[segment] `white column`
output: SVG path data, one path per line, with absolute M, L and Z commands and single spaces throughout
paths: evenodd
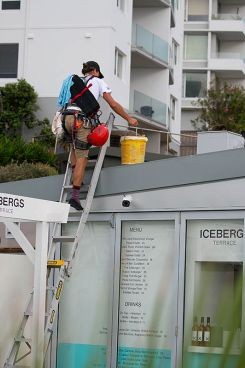
M 45 318 L 46 285 L 47 265 L 48 237 L 48 233 L 49 227 L 48 223 L 44 222 L 38 222 L 36 226 L 36 239 L 35 258 L 34 281 L 33 309 L 32 328 L 32 346 L 31 367 L 39 368 L 43 368 L 44 352 L 44 340 Z

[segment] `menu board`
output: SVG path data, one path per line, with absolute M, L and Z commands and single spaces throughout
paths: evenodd
M 118 368 L 127 368 L 143 367 L 152 368 L 167 368 L 171 366 L 171 350 L 173 346 L 175 318 L 175 272 L 177 266 L 176 253 L 174 246 L 174 221 L 125 221 L 122 225 L 121 252 L 120 289 L 118 352 Z

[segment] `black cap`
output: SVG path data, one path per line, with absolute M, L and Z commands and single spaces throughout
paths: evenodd
M 99 64 L 97 62 L 93 61 L 89 61 L 85 63 L 90 67 L 92 68 L 90 69 L 94 69 L 99 72 L 99 77 L 100 79 L 104 78 L 103 74 L 101 73 Z

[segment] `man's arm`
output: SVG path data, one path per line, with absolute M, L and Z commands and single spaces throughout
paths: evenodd
M 130 125 L 134 126 L 138 125 L 138 120 L 130 116 L 118 102 L 112 97 L 110 93 L 104 92 L 103 95 L 104 100 L 106 101 L 113 110 L 114 111 L 129 123 Z

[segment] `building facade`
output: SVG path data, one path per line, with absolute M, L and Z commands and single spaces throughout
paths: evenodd
M 199 98 L 205 97 L 207 89 L 209 89 L 218 78 L 221 83 L 226 82 L 233 85 L 241 85 L 245 86 L 245 25 L 244 21 L 245 15 L 245 4 L 243 0 L 185 0 L 184 28 L 183 78 L 182 91 L 182 104 L 181 127 L 183 133 L 191 134 L 194 128 L 190 121 L 195 119 L 198 113 L 198 107 L 192 104 Z M 189 149 L 192 145 L 193 138 L 189 137 Z M 195 146 L 192 152 L 195 153 Z M 187 142 L 183 143 L 188 146 Z
M 23 78 L 34 87 L 39 97 L 40 117 L 52 118 L 57 108 L 57 99 L 63 78 L 72 73 L 80 74 L 83 62 L 90 60 L 98 61 L 115 98 L 131 113 L 138 117 L 142 128 L 175 133 L 172 137 L 172 146 L 178 153 L 180 125 L 181 74 L 182 16 L 183 10 L 177 1 L 163 0 L 146 1 L 142 0 L 108 0 L 106 4 L 93 0 L 89 3 L 77 0 L 68 6 L 66 1 L 62 0 L 35 2 L 29 0 L 3 1 L 1 2 L 0 19 L 0 86 Z M 163 153 L 166 149 L 170 140 L 166 138 L 170 134 L 161 134 L 157 132 L 147 132 L 149 140 L 148 152 Z M 105 120 L 109 109 L 101 102 Z M 118 118 L 116 124 L 126 126 L 125 122 Z

